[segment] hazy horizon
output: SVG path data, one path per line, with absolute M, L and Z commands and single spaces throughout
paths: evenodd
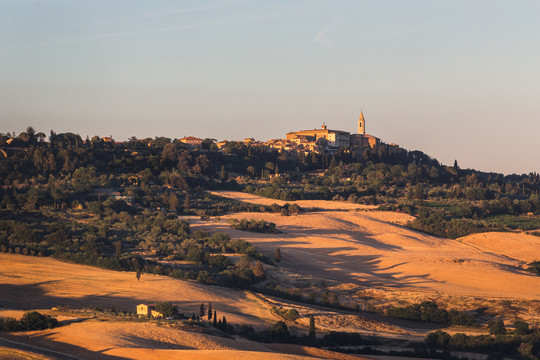
M 540 57 L 540 25 L 537 20 L 540 4 L 534 1 L 351 1 L 157 1 L 95 1 L 91 2 L 0 0 L 0 39 L 3 49 L 0 59 L 0 132 L 22 132 L 28 125 L 48 135 L 50 130 L 88 135 L 111 136 L 118 140 L 160 136 L 175 138 L 193 136 L 235 140 L 251 137 L 261 140 L 284 137 L 288 131 L 317 128 L 325 121 L 329 128 L 356 132 L 356 120 L 363 109 L 367 133 L 410 150 L 420 150 L 450 166 L 456 159 L 461 167 L 508 174 L 540 172 L 540 156 L 537 139 L 540 127 L 536 112 L 540 73 L 536 68 Z

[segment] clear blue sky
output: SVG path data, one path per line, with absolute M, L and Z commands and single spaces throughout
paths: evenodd
M 367 132 L 411 150 L 419 149 L 450 165 L 456 158 L 461 167 L 507 173 L 540 171 L 540 1 L 456 0 L 360 0 L 250 1 L 246 0 L 180 1 L 94 0 L 90 1 L 52 0 L 43 1 L 0 0 L 0 132 L 22 131 L 28 124 L 48 134 L 49 130 L 113 137 L 119 141 L 131 137 L 165 136 L 175 138 L 191 135 L 221 139 L 252 137 L 262 140 L 283 137 L 287 131 L 319 127 L 323 121 L 331 128 L 354 132 L 361 108 L 365 112 Z

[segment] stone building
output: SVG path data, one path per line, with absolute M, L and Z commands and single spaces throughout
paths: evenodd
M 179 139 L 179 141 L 188 145 L 195 146 L 201 145 L 203 141 L 203 139 L 191 136 L 189 136 L 181 139 Z
M 155 304 L 141 304 L 137 305 L 137 315 L 142 316 L 147 316 L 160 317 L 162 314 L 156 311 L 155 308 Z
M 326 125 L 322 124 L 321 129 L 303 130 L 295 132 L 291 132 L 287 133 L 287 140 L 301 142 L 302 138 L 311 140 L 316 143 L 320 139 L 325 139 L 329 147 L 337 148 L 350 146 L 350 142 L 349 138 L 351 133 L 339 130 L 332 130 L 328 129 Z
M 155 304 L 147 304 L 144 303 L 137 305 L 137 315 L 140 316 L 150 316 L 154 318 L 162 318 L 163 314 L 162 313 L 155 310 Z M 178 309 L 177 305 L 175 307 Z
M 365 119 L 362 110 L 358 120 L 358 134 L 351 134 L 350 139 L 350 147 L 355 148 L 353 147 L 362 148 L 369 147 L 373 149 L 380 147 L 380 139 L 372 135 L 366 134 Z
M 345 131 L 328 129 L 324 123 L 320 129 L 304 130 L 286 133 L 286 141 L 298 148 L 315 150 L 316 149 L 333 148 L 333 149 L 345 147 L 354 149 L 361 152 L 365 148 L 378 149 L 382 144 L 379 138 L 366 133 L 366 123 L 362 110 L 357 122 L 358 134 L 351 134 Z M 275 144 L 269 144 L 270 147 L 276 148 Z M 280 149 L 284 148 L 282 143 Z
M 365 148 L 363 147 L 377 148 L 380 144 L 380 139 L 374 136 L 367 134 L 351 134 L 350 139 L 350 147 L 358 147 Z
M 362 110 L 358 120 L 358 134 L 365 135 L 365 120 L 363 115 L 363 111 Z

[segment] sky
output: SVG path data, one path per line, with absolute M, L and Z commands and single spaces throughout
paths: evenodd
M 323 122 L 331 129 L 356 132 L 357 118 L 363 110 L 367 133 L 410 150 L 420 150 L 449 166 L 457 160 L 460 167 L 510 174 L 540 172 L 540 1 L 532 0 L 311 0 L 297 1 L 265 0 L 165 1 L 109 0 L 76 1 L 70 0 L 0 0 L 0 132 L 22 132 L 28 125 L 48 134 L 50 130 L 88 135 L 113 136 L 117 140 L 161 136 L 179 138 L 190 135 L 205 138 L 240 140 L 250 136 L 260 140 L 285 137 L 287 132 L 320 127 Z

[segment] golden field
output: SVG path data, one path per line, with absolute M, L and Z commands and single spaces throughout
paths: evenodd
M 356 302 L 363 309 L 380 308 L 387 304 L 405 304 L 429 299 L 451 308 L 472 310 L 482 307 L 511 316 L 519 316 L 533 323 L 537 322 L 540 305 L 540 278 L 526 271 L 526 263 L 535 260 L 535 254 L 540 254 L 540 238 L 518 233 L 496 233 L 476 234 L 455 240 L 443 239 L 414 231 L 403 226 L 411 217 L 407 214 L 373 211 L 372 207 L 325 201 L 301 201 L 298 205 L 317 210 L 290 216 L 268 213 L 239 213 L 205 221 L 194 217 L 185 217 L 192 229 L 227 233 L 234 239 L 245 239 L 272 259 L 277 248 L 281 248 L 282 260 L 277 266 L 264 265 L 269 280 L 285 289 L 296 288 L 303 294 L 309 292 L 319 295 L 324 290 L 336 292 L 341 303 Z M 0 253 L 0 316 L 20 317 L 24 310 L 40 309 L 70 324 L 50 330 L 2 335 L 4 339 L 52 350 L 82 358 L 143 359 L 295 359 L 320 358 L 353 359 L 359 358 L 316 349 L 291 345 L 261 344 L 240 338 L 225 337 L 171 326 L 164 322 L 117 319 L 106 320 L 89 314 L 71 315 L 49 309 L 58 306 L 81 308 L 114 305 L 117 310 L 134 310 L 137 304 L 145 302 L 170 301 L 178 305 L 181 313 L 197 313 L 200 304 L 211 302 L 219 317 L 225 315 L 229 324 L 247 324 L 259 329 L 267 328 L 279 319 L 269 311 L 272 305 L 297 308 L 301 318 L 288 326 L 298 333 L 306 332 L 309 314 L 316 315 L 318 331 L 340 330 L 421 340 L 431 328 L 390 319 L 368 312 L 352 312 L 335 310 L 254 294 L 250 292 L 211 286 L 154 275 L 144 274 L 138 282 L 134 273 L 113 271 L 63 262 L 52 259 Z M 239 231 L 228 226 L 230 218 L 265 220 L 275 223 L 282 234 L 263 234 Z M 267 205 L 278 201 L 241 193 L 219 192 L 221 196 Z M 37 351 L 16 355 L 23 359 L 44 356 Z M 0 348 L 0 358 L 14 350 Z M 508 299 L 514 304 L 513 310 L 508 312 Z

